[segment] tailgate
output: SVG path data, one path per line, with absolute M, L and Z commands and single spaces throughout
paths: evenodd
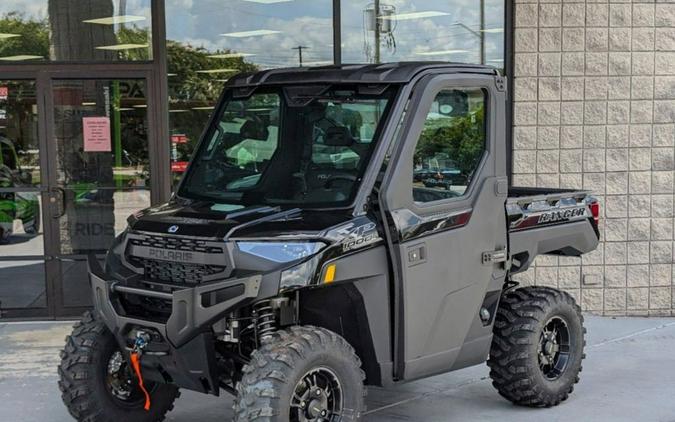
M 509 229 L 509 250 L 512 261 L 511 273 L 521 272 L 528 268 L 538 254 L 548 254 L 568 256 L 579 256 L 595 249 L 599 241 L 599 232 L 597 222 L 599 211 L 599 203 L 587 191 L 533 188 L 511 188 L 506 205 Z

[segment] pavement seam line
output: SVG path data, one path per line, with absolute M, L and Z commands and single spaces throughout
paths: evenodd
M 613 339 L 609 339 L 592 345 L 587 346 L 587 349 L 597 348 L 610 344 L 618 342 L 631 338 L 636 337 L 658 330 L 664 329 L 673 326 L 675 326 L 675 322 L 671 322 L 667 323 L 664 323 L 657 326 L 641 330 L 619 337 Z
M 416 396 L 393 403 L 377 408 L 367 411 L 363 413 L 364 416 L 370 414 L 391 408 L 404 404 L 436 394 L 444 394 L 464 387 L 470 385 L 486 380 L 489 377 L 480 377 L 480 378 L 468 380 L 453 387 L 446 389 L 434 389 L 430 391 L 420 394 Z

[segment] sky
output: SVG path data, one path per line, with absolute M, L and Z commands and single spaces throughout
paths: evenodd
M 226 49 L 254 55 L 246 59 L 265 67 L 298 65 L 298 53 L 293 47 L 303 46 L 304 63 L 319 64 L 332 61 L 332 2 L 328 0 L 295 0 L 266 4 L 256 2 L 269 0 L 167 0 L 167 38 L 210 50 Z M 479 37 L 454 23 L 461 22 L 475 30 L 479 30 L 479 2 L 475 0 L 389 0 L 381 2 L 381 7 L 393 6 L 397 14 L 436 11 L 441 16 L 397 21 L 393 33 L 382 36 L 392 40 L 390 48 L 383 44 L 381 61 L 410 60 L 438 60 L 479 61 Z M 374 57 L 364 54 L 367 49 L 374 50 L 374 32 L 365 30 L 364 10 L 372 2 L 352 0 L 342 0 L 342 38 L 344 62 L 365 62 Z M 503 28 L 503 0 L 486 0 L 486 28 Z M 503 33 L 486 33 L 487 60 L 503 59 Z M 268 35 L 236 38 L 221 35 L 229 33 L 262 29 L 280 32 Z M 420 55 L 421 52 L 436 52 L 449 50 L 468 50 L 464 53 L 447 53 L 443 55 Z
M 299 60 L 297 47 L 302 45 L 304 64 L 309 65 L 330 64 L 333 55 L 332 0 L 165 0 L 167 17 L 167 38 L 211 51 L 227 49 L 248 54 L 246 60 L 257 64 L 264 68 L 297 65 Z M 405 20 L 392 20 L 394 31 L 382 35 L 383 42 L 380 61 L 415 60 L 438 60 L 472 62 L 479 61 L 479 36 L 456 24 L 460 22 L 477 31 L 480 27 L 480 2 L 476 0 L 381 0 L 382 9 L 392 9 L 393 14 L 406 14 L 416 12 L 435 12 L 437 16 Z M 372 7 L 372 1 L 342 0 L 342 36 L 343 62 L 358 63 L 374 61 L 375 32 L 366 30 L 365 8 Z M 27 17 L 42 19 L 46 18 L 48 0 L 0 0 L 0 16 L 10 11 L 20 11 Z M 488 63 L 499 67 L 503 58 L 503 33 L 486 33 L 486 51 Z M 503 0 L 485 0 L 486 29 L 503 28 Z M 147 23 L 139 21 L 138 26 L 147 26 L 150 17 L 149 0 L 126 0 L 126 13 L 148 17 Z M 277 31 L 269 35 L 240 37 L 224 36 L 232 33 L 256 30 Z M 114 0 L 115 9 L 119 12 L 120 0 Z

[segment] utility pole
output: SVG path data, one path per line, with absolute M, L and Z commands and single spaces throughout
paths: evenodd
M 482 65 L 486 64 L 486 55 L 485 36 L 486 32 L 485 31 L 485 0 L 481 0 L 480 3 L 480 62 Z
M 380 0 L 374 0 L 374 31 L 375 43 L 374 47 L 375 51 L 374 63 L 379 64 L 381 59 L 381 50 L 380 52 L 381 43 L 380 36 L 381 38 L 380 17 Z
M 303 49 L 308 49 L 311 47 L 299 45 L 298 47 L 291 48 L 294 50 L 298 50 L 299 60 L 299 67 L 302 67 L 303 65 L 303 58 L 302 53 Z

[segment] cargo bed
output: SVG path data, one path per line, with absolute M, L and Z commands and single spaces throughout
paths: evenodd
M 509 252 L 511 259 L 511 274 L 521 272 L 528 268 L 536 256 L 542 254 L 572 256 L 579 256 L 595 249 L 599 241 L 598 219 L 599 211 L 599 203 L 588 191 L 561 189 L 519 187 L 510 187 L 506 207 L 509 242 Z

